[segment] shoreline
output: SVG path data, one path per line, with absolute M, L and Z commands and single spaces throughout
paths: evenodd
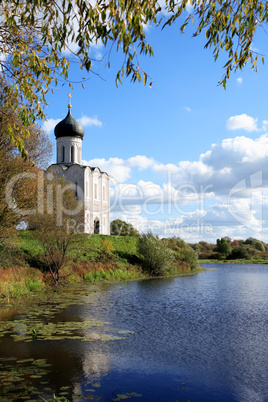
M 175 274 L 169 274 L 161 276 L 151 276 L 140 271 L 137 276 L 133 276 L 133 274 L 127 275 L 128 271 L 126 269 L 126 276 L 123 278 L 119 276 L 111 278 L 99 277 L 94 280 L 83 279 L 80 277 L 76 277 L 76 280 L 71 280 L 67 281 L 62 278 L 62 280 L 58 287 L 49 279 L 48 281 L 44 281 L 43 276 L 41 271 L 35 269 L 35 274 L 39 275 L 39 280 L 31 281 L 27 283 L 21 281 L 13 282 L 12 284 L 14 292 L 10 288 L 6 295 L 1 288 L 6 285 L 2 281 L 0 288 L 0 309 L 7 307 L 4 304 L 12 305 L 12 302 L 16 303 L 23 297 L 29 298 L 29 297 L 37 292 L 44 292 L 49 288 L 55 290 L 74 285 L 85 284 L 92 285 L 107 284 L 115 284 L 146 280 L 165 279 L 180 277 L 193 276 L 206 271 L 205 268 L 200 267 L 200 268 L 182 272 L 179 272 Z M 24 274 L 24 269 L 21 269 L 21 274 Z M 29 266 L 24 268 L 29 269 Z
M 103 282 L 111 283 L 136 280 L 191 275 L 201 272 L 201 265 L 197 263 L 197 259 L 187 255 L 184 248 L 180 259 L 179 252 L 173 263 L 166 267 L 165 272 L 158 272 L 164 275 L 153 275 L 151 270 L 144 270 L 143 261 L 138 252 L 137 246 L 139 237 L 122 236 L 86 235 L 77 235 L 65 258 L 64 264 L 59 269 L 60 276 L 55 285 L 49 272 L 49 263 L 44 256 L 44 252 L 36 236 L 35 231 L 17 231 L 16 245 L 10 250 L 9 255 L 0 249 L 1 264 L 0 269 L 0 299 L 9 301 L 13 298 L 29 294 L 33 291 L 40 291 L 48 286 L 60 286 L 70 283 L 86 282 L 90 283 Z
M 264 260 L 260 259 L 248 259 L 250 260 L 245 259 L 227 260 L 208 259 L 204 260 L 198 260 L 198 263 L 201 264 L 261 264 L 263 265 L 268 264 L 268 259 Z

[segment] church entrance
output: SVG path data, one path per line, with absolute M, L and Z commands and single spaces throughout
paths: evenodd
M 95 218 L 94 223 L 94 234 L 99 234 L 100 224 L 99 219 L 97 218 Z

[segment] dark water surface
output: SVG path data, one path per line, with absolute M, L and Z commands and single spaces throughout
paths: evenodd
M 92 399 L 99 401 L 109 401 L 127 398 L 132 401 L 268 401 L 268 265 L 209 264 L 203 266 L 210 269 L 206 272 L 195 276 L 166 279 L 158 279 L 97 286 L 80 285 L 75 291 L 81 294 L 82 304 L 74 304 L 48 317 L 48 328 L 51 323 L 81 322 L 91 320 L 106 322 L 103 326 L 94 326 L 78 330 L 77 334 L 88 337 L 83 339 L 72 339 L 44 340 L 35 335 L 30 339 L 21 340 L 6 333 L 0 339 L 0 374 L 5 370 L 0 383 L 0 401 L 25 400 L 25 392 L 20 394 L 11 379 L 17 376 L 22 392 L 23 384 L 37 388 L 28 396 L 32 400 L 40 400 L 39 395 L 48 399 L 55 394 L 65 396 L 70 400 L 85 401 Z M 6 310 L 2 317 L 5 324 L 12 320 L 19 323 L 15 328 L 21 337 L 27 330 L 27 312 Z M 47 363 L 46 370 L 31 372 L 40 362 Z M 14 367 L 25 370 L 24 375 L 14 373 Z M 26 363 L 22 359 L 35 359 Z M 53 296 L 49 300 L 53 305 Z M 15 360 L 7 361 L 11 356 Z M 11 382 L 13 387 L 8 388 Z

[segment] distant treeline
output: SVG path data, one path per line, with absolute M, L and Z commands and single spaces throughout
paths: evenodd
M 205 259 L 226 259 L 230 260 L 241 259 L 268 258 L 268 244 L 260 240 L 251 237 L 245 240 L 233 240 L 227 236 L 217 240 L 216 244 L 209 243 L 205 241 L 201 241 L 198 243 L 190 243 L 190 245 L 197 254 L 200 260 Z

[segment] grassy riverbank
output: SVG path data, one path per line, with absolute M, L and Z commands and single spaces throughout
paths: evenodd
M 101 281 L 122 281 L 147 278 L 152 277 L 142 269 L 142 262 L 137 251 L 138 237 L 121 237 L 117 236 L 89 235 L 84 234 L 77 236 L 75 242 L 69 250 L 67 260 L 60 272 L 61 280 L 60 284 L 72 283 L 86 281 L 92 282 Z M 51 284 L 51 278 L 44 260 L 44 253 L 42 248 L 37 239 L 34 231 L 19 231 L 15 242 L 7 249 L 0 246 L 0 297 L 8 300 L 21 295 L 25 295 L 34 290 L 40 290 Z M 192 268 L 188 262 L 184 261 L 177 261 L 167 272 L 166 276 L 182 275 L 193 274 L 200 271 L 200 268 Z

